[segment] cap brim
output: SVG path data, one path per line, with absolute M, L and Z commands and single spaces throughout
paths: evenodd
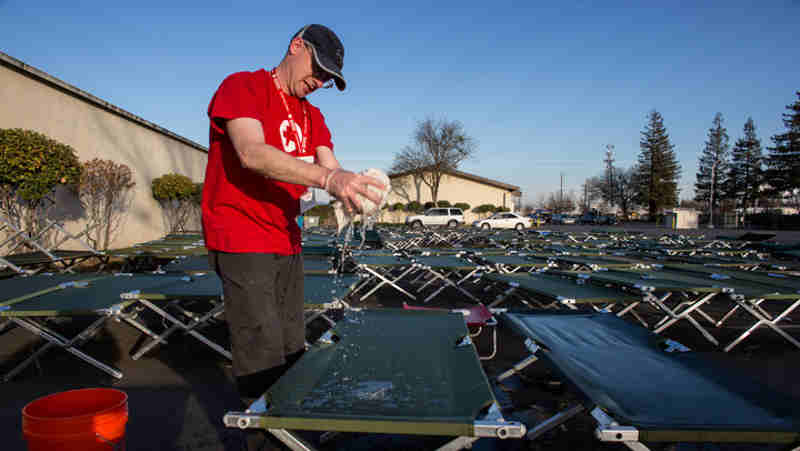
M 340 72 L 333 69 L 337 66 L 331 61 L 325 58 L 324 55 L 320 55 L 317 51 L 313 45 L 311 46 L 315 60 L 318 66 L 326 72 L 330 74 L 333 78 L 338 90 L 343 91 L 346 87 L 346 81 Z

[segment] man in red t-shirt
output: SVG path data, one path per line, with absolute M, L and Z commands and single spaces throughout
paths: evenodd
M 344 91 L 345 83 L 342 73 L 344 49 L 338 37 L 327 27 L 314 24 L 302 28 L 291 40 L 286 53 L 279 65 L 270 71 L 240 72 L 228 76 L 219 87 L 209 105 L 210 142 L 202 202 L 203 232 L 211 264 L 222 279 L 227 320 L 231 338 L 234 372 L 240 396 L 245 400 L 259 397 L 303 354 L 305 339 L 303 308 L 303 264 L 301 252 L 301 232 L 295 220 L 299 212 L 299 198 L 310 186 L 323 188 L 342 202 L 347 211 L 360 211 L 359 193 L 378 204 L 381 198 L 368 186 L 385 189 L 378 180 L 341 169 L 333 151 L 331 136 L 321 111 L 309 103 L 306 97 L 319 88 L 335 86 Z

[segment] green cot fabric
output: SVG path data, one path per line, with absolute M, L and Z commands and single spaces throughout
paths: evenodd
M 363 255 L 355 256 L 355 254 L 352 258 L 358 265 L 375 266 L 410 266 L 413 262 L 408 259 L 391 255 Z
M 420 264 L 434 268 L 451 269 L 473 269 L 477 266 L 459 257 L 447 255 L 443 255 L 441 256 L 426 256 L 414 257 L 414 261 Z
M 304 277 L 304 296 L 306 305 L 320 305 L 332 302 L 334 298 L 341 299 L 351 290 L 356 283 L 360 280 L 358 276 L 350 275 L 318 275 L 306 274 Z
M 59 284 L 99 277 L 99 274 L 51 274 L 47 273 L 28 276 L 21 276 L 0 280 L 0 305 L 4 305 L 9 303 L 13 303 L 23 297 L 58 286 Z
M 135 301 L 125 301 L 120 298 L 121 294 L 137 290 L 143 290 L 153 286 L 161 285 L 180 278 L 176 276 L 156 275 L 137 275 L 130 275 L 108 276 L 86 281 L 85 285 L 71 286 L 56 290 L 12 304 L 0 307 L 0 316 L 67 316 L 95 314 L 100 311 L 108 309 L 116 305 L 125 306 Z
M 726 283 L 743 282 L 755 288 L 759 288 L 769 292 L 796 293 L 800 292 L 800 278 L 791 276 L 772 277 L 768 273 L 753 271 L 746 271 L 728 268 L 687 264 L 685 265 L 665 265 L 664 268 L 668 270 L 688 272 L 702 275 L 708 277 L 715 275 L 719 275 L 731 278 L 720 281 Z
M 190 233 L 192 232 L 181 233 L 175 232 L 177 233 L 171 233 L 166 235 L 163 239 L 168 241 L 171 240 L 189 241 L 196 242 L 203 242 L 204 239 L 202 233 Z
M 752 380 L 708 359 L 704 355 L 692 353 L 666 353 L 659 345 L 661 338 L 646 329 L 621 319 L 612 314 L 550 314 L 510 313 L 501 315 L 522 336 L 533 339 L 548 349 L 547 358 L 594 403 L 609 412 L 624 425 L 633 425 L 641 430 L 655 431 L 650 437 L 657 437 L 657 431 L 669 431 L 673 434 L 683 431 L 726 431 L 733 434 L 751 432 L 800 433 L 800 409 L 786 396 L 768 389 L 757 380 Z
M 9 262 L 17 266 L 24 266 L 48 263 L 53 261 L 48 255 L 40 251 L 34 252 L 22 253 L 10 255 L 3 257 L 5 259 Z M 54 250 L 49 252 L 58 259 L 63 260 L 75 259 L 91 257 L 98 254 L 93 252 L 87 251 L 61 250 Z
M 524 256 L 514 255 L 483 255 L 482 259 L 491 264 L 509 265 L 512 266 L 529 267 L 546 265 L 546 263 L 540 261 L 538 262 Z
M 218 275 L 214 272 L 209 272 L 187 276 L 172 276 L 164 280 L 160 284 L 150 285 L 144 288 L 137 289 L 137 297 L 145 299 L 158 300 L 181 299 L 208 300 L 221 299 L 223 294 L 222 282 Z
M 324 243 L 303 243 L 302 248 L 302 254 L 305 256 L 334 256 L 337 252 L 337 248 L 328 244 Z
M 617 267 L 629 267 L 641 262 L 635 260 L 609 257 L 582 257 L 558 256 L 554 258 L 556 261 L 571 264 L 586 265 L 588 266 L 593 265 L 610 268 Z
M 623 302 L 640 300 L 639 297 L 630 295 L 619 290 L 594 285 L 587 283 L 580 284 L 577 280 L 547 274 L 537 273 L 520 275 L 514 274 L 503 275 L 499 274 L 488 274 L 483 276 L 492 280 L 518 284 L 524 290 L 554 299 L 563 298 L 585 303 L 598 302 L 604 303 L 611 302 Z
M 415 422 L 429 423 L 436 422 L 471 425 L 482 410 L 495 401 L 473 345 L 458 346 L 459 341 L 468 334 L 462 314 L 433 311 L 408 311 L 387 309 L 377 310 L 349 311 L 334 329 L 338 342 L 309 350 L 267 393 L 268 417 L 364 421 Z
M 304 256 L 303 263 L 304 271 L 307 273 L 327 273 L 333 269 L 332 262 L 330 258 L 321 258 Z
M 590 279 L 602 282 L 639 288 L 649 287 L 657 291 L 717 292 L 729 287 L 723 282 L 718 282 L 709 279 L 705 280 L 683 274 L 670 273 L 662 271 L 610 270 L 589 274 Z
M 188 256 L 177 258 L 163 266 L 161 269 L 167 272 L 201 272 L 212 271 L 210 265 L 208 255 L 194 255 L 192 256 Z

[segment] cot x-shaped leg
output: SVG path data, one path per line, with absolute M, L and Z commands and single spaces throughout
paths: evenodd
M 204 315 L 198 318 L 192 318 L 191 324 L 185 324 L 158 306 L 146 299 L 140 299 L 138 301 L 164 318 L 173 324 L 163 332 L 158 339 L 152 340 L 136 352 L 132 357 L 135 361 L 151 349 L 168 336 L 177 330 L 180 329 L 197 339 L 228 359 L 232 361 L 232 355 L 229 351 L 205 337 L 194 329 L 201 325 L 205 324 L 208 320 L 221 314 L 224 310 L 224 304 L 220 303 Z
M 110 317 L 103 315 L 93 322 L 85 329 L 73 338 L 69 339 L 33 320 L 19 317 L 15 317 L 9 318 L 12 322 L 41 337 L 47 341 L 30 356 L 3 376 L 3 381 L 7 382 L 37 359 L 40 355 L 47 351 L 51 346 L 58 346 L 98 369 L 108 374 L 117 379 L 121 379 L 124 375 L 114 368 L 101 362 L 76 348 L 76 347 L 87 341 L 98 332 L 105 322 Z
M 800 299 L 797 300 L 777 316 L 773 319 L 759 308 L 756 308 L 750 301 L 742 299 L 737 299 L 737 303 L 746 311 L 758 320 L 758 321 L 723 349 L 726 353 L 746 338 L 756 329 L 763 326 L 767 326 L 796 347 L 800 349 L 800 343 L 783 330 L 776 324 L 785 318 L 800 305 Z

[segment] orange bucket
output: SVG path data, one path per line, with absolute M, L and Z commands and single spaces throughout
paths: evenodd
M 27 441 L 29 451 L 49 451 L 54 449 L 69 451 L 113 451 L 125 450 L 125 431 L 128 415 L 127 394 L 119 390 L 104 388 L 90 388 L 62 392 L 37 399 L 26 405 L 22 411 L 23 420 L 22 424 L 24 436 Z

